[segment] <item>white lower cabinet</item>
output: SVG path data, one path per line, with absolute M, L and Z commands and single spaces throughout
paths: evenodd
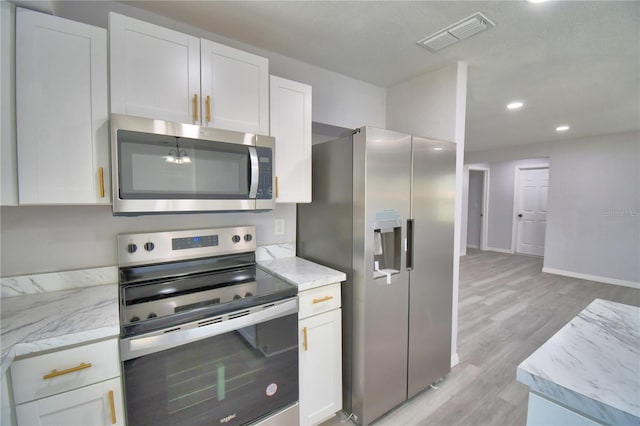
M 97 425 L 125 425 L 122 405 L 122 391 L 119 377 L 106 381 L 34 401 L 18 405 L 16 409 L 18 425 L 36 425 L 40 426 L 51 425 L 80 426 Z
M 107 340 L 35 356 L 14 361 L 11 367 L 11 377 L 17 425 L 37 425 L 48 426 L 59 425 L 72 426 L 125 425 L 118 345 L 118 339 Z
M 584 416 L 579 413 L 559 405 L 552 401 L 532 393 L 529 394 L 527 421 L 526 426 L 546 426 L 550 425 L 563 426 L 596 426 L 600 424 Z
M 300 307 L 299 334 L 299 387 L 300 425 L 315 425 L 329 418 L 342 409 L 342 359 L 341 328 L 340 283 L 334 284 L 299 293 Z

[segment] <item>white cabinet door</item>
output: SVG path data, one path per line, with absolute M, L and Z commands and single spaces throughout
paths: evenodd
M 299 321 L 300 354 L 299 361 L 299 383 L 300 425 L 306 425 L 317 424 L 331 417 L 342 408 L 341 313 L 340 308 Z
M 202 123 L 206 126 L 257 134 L 269 135 L 269 100 L 268 60 L 264 58 L 207 40 L 201 39 L 201 71 L 202 85 L 201 89 L 203 118 Z
M 288 80 L 271 75 L 270 90 L 271 136 L 276 137 L 276 202 L 281 203 L 311 203 L 311 189 L 312 87 L 308 85 Z
M 16 412 L 18 426 L 25 425 L 51 426 L 56 425 L 74 426 L 101 425 L 125 425 L 121 386 L 119 377 L 113 379 L 31 402 L 22 404 L 16 406 Z
M 18 205 L 17 175 L 15 104 L 15 6 L 11 3 L 3 1 L 0 4 L 0 135 L 0 169 L 1 173 L 0 182 L 0 205 L 9 205 L 13 206 Z
M 19 8 L 16 17 L 16 102 L 19 204 L 69 204 L 110 203 L 109 189 L 109 170 L 106 31 L 99 28 Z
M 184 123 L 200 124 L 199 98 L 200 94 L 200 40 L 195 37 L 114 13 L 109 13 L 110 54 L 111 112 L 116 113 Z

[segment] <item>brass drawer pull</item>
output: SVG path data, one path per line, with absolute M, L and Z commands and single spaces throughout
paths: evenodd
M 104 170 L 103 167 L 99 167 L 98 171 L 99 173 L 99 179 L 100 183 L 99 188 L 99 192 L 100 198 L 104 198 L 105 196 L 104 174 Z
M 114 394 L 113 390 L 110 390 L 109 393 L 110 412 L 111 416 L 111 423 L 116 425 L 115 401 L 114 403 Z
M 196 122 L 198 121 L 198 95 L 196 94 L 194 94 L 193 101 L 193 121 Z
M 303 327 L 303 346 L 305 351 L 308 351 L 308 340 L 307 331 L 307 327 Z
M 65 370 L 59 371 L 54 369 L 51 373 L 48 374 L 43 376 L 43 379 L 46 380 L 56 377 L 71 373 L 92 367 L 92 363 L 81 363 L 80 365 Z
M 211 100 L 210 96 L 207 96 L 206 99 L 206 106 L 207 108 L 206 113 L 206 117 L 207 123 L 211 122 Z
M 313 302 L 311 303 L 315 304 L 325 302 L 333 299 L 333 296 L 328 296 L 318 299 L 313 299 Z

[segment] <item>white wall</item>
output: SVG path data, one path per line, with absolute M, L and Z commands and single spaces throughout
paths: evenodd
M 550 179 L 547 228 L 544 258 L 544 271 L 617 284 L 640 287 L 640 132 L 586 138 L 554 144 L 551 153 Z
M 256 225 L 257 245 L 275 244 L 295 241 L 296 204 L 278 204 L 275 210 L 268 212 L 181 214 L 128 217 L 113 217 L 110 206 L 35 206 L 1 207 L 0 212 L 2 236 L 0 240 L 2 256 L 0 266 L 0 276 L 8 276 L 117 265 L 116 235 L 122 233 L 150 232 L 197 228 L 248 225 Z M 285 219 L 285 234 L 280 236 L 274 235 L 274 219 Z
M 517 145 L 516 146 L 480 151 L 465 151 L 465 164 L 482 163 L 495 163 L 511 161 L 530 158 L 536 158 L 549 157 L 551 152 L 552 147 L 552 143 L 533 143 L 535 144 Z
M 457 344 L 458 292 L 459 276 L 459 261 L 462 215 L 463 171 L 467 86 L 467 63 L 461 62 L 417 77 L 387 89 L 387 129 L 455 142 L 457 146 L 456 175 L 456 199 L 454 237 L 454 257 L 452 323 L 452 366 L 458 363 Z
M 146 11 L 121 3 L 110 1 L 101 2 L 81 1 L 69 1 L 54 4 L 55 15 L 105 28 L 108 26 L 108 12 L 112 11 L 195 36 L 207 39 L 269 58 L 270 73 L 274 75 L 308 84 L 313 87 L 313 98 L 312 103 L 313 121 L 348 128 L 354 128 L 366 125 L 385 128 L 385 102 L 386 90 L 383 88 L 269 51 L 246 44 Z

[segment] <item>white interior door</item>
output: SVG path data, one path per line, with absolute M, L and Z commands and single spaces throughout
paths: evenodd
M 519 171 L 517 201 L 517 239 L 516 252 L 524 254 L 543 256 L 544 252 L 544 243 L 546 227 L 547 209 L 547 201 L 549 174 L 549 168 L 538 168 L 536 169 L 524 169 Z

